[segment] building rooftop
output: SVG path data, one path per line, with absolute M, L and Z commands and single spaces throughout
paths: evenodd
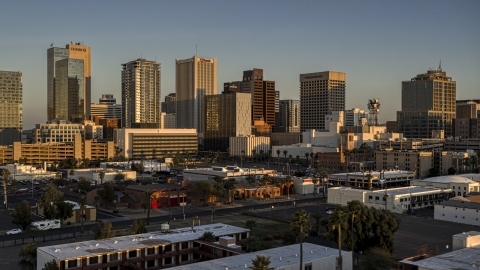
M 175 267 L 176 270 L 225 270 L 240 269 L 245 270 L 252 266 L 252 260 L 258 255 L 264 255 L 270 257 L 271 262 L 270 267 L 274 269 L 282 269 L 282 267 L 298 265 L 300 261 L 299 253 L 300 249 L 299 243 L 292 245 L 255 252 L 206 261 Z M 303 263 L 310 263 L 313 261 L 328 257 L 337 257 L 339 253 L 338 249 L 327 248 L 325 247 L 309 243 L 303 243 Z M 342 256 L 350 252 L 343 251 Z
M 370 172 L 357 172 L 341 173 L 331 174 L 330 177 L 336 177 L 334 176 L 340 177 L 340 176 L 344 177 L 348 174 L 350 176 L 365 176 L 369 174 L 370 174 L 375 177 L 380 177 L 380 175 L 382 172 L 377 171 L 374 171 Z M 415 173 L 411 171 L 395 170 L 391 170 L 389 171 L 384 171 L 383 173 L 385 177 L 399 175 L 412 175 Z
M 347 190 L 362 193 L 369 192 L 383 194 L 386 192 L 388 195 L 395 196 L 411 194 L 424 193 L 433 193 L 442 191 L 447 192 L 451 191 L 450 189 L 446 189 L 430 187 L 414 186 L 411 186 L 407 187 L 394 188 L 386 189 L 373 190 L 357 189 L 353 189 L 349 187 L 335 187 L 331 189 Z
M 474 181 L 468 178 L 462 176 L 456 175 L 448 175 L 446 176 L 442 176 L 432 177 L 421 180 L 422 182 L 426 182 L 445 183 L 476 183 L 476 181 Z
M 478 270 L 480 263 L 480 245 L 475 247 L 465 248 L 454 251 L 440 255 L 417 261 L 404 260 L 400 262 L 403 263 L 414 266 L 424 269 L 447 270 L 457 269 L 468 270 Z
M 480 210 L 480 203 L 476 202 L 472 202 L 456 200 L 450 200 L 442 202 L 439 204 L 441 205 L 455 207 L 463 208 Z
M 207 225 L 195 226 L 193 232 L 191 228 L 172 229 L 168 232 L 157 231 L 149 233 L 110 238 L 110 239 L 95 240 L 73 243 L 50 246 L 40 247 L 38 249 L 60 260 L 97 255 L 108 253 L 117 252 L 141 248 L 178 243 L 200 239 L 205 231 L 211 232 L 216 236 L 222 236 L 247 232 L 250 230 L 220 223 Z

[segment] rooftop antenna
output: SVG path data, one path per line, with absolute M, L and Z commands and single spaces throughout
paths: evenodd
M 440 70 L 441 68 L 441 61 L 440 59 L 439 68 Z

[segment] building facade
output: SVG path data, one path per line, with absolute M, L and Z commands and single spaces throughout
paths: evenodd
M 176 93 L 170 93 L 169 95 L 165 96 L 165 100 L 162 104 L 162 112 L 166 113 L 167 114 L 175 114 L 176 112 Z
M 203 106 L 203 122 L 204 130 L 203 134 L 204 150 L 206 150 L 226 152 L 229 147 L 229 137 L 233 137 L 250 135 L 251 131 L 251 116 L 250 112 L 251 104 L 251 93 L 229 93 L 205 96 Z
M 345 97 L 346 83 L 346 73 L 330 71 L 321 72 L 304 74 L 300 74 L 300 102 L 301 106 L 300 117 L 300 123 L 301 131 L 312 130 L 314 129 L 322 131 L 326 130 L 325 117 L 330 111 L 344 111 L 346 101 Z
M 44 124 L 36 124 L 36 128 L 34 129 L 33 138 L 33 143 L 42 143 L 65 142 L 72 142 L 74 139 L 76 134 L 80 134 L 82 138 L 85 138 L 85 130 L 83 124 L 70 123 L 72 122 L 62 119 L 54 119 Z
M 47 50 L 47 121 L 57 118 L 62 118 L 76 122 L 80 122 L 85 119 L 90 119 L 91 89 L 91 52 L 90 47 L 82 45 L 81 43 L 67 44 L 65 48 L 52 47 Z
M 162 113 L 162 128 L 167 129 L 175 129 L 177 128 L 176 119 L 176 115 L 175 113 L 165 114 L 167 113 Z
M 179 154 L 194 153 L 198 152 L 198 135 L 195 129 L 164 129 L 122 128 L 116 130 L 114 141 L 122 151 L 121 155 L 128 159 L 152 159 L 155 153 L 164 156 L 170 154 L 174 155 Z
M 417 152 L 411 151 L 375 151 L 375 166 L 377 171 L 386 170 L 397 169 L 416 172 L 416 178 L 422 179 L 426 177 L 430 174 L 429 170 L 434 167 L 434 156 L 433 152 L 429 151 L 421 151 Z
M 91 118 L 96 117 L 105 118 L 112 119 L 110 118 L 121 119 L 122 117 L 122 105 L 116 103 L 116 100 L 113 95 L 109 94 L 102 94 L 102 96 L 99 100 L 99 104 L 92 103 L 91 106 Z
M 209 95 L 217 94 L 217 59 L 208 59 L 195 56 L 190 59 L 176 60 L 176 82 L 175 80 L 177 106 L 176 110 L 177 124 L 177 128 L 195 128 L 198 133 L 202 133 L 202 108 L 204 96 Z
M 446 137 L 452 136 L 452 121 L 455 117 L 456 111 L 456 82 L 450 77 L 440 68 L 433 70 L 428 70 L 427 73 L 420 74 L 408 81 L 402 81 L 402 110 L 397 112 L 397 116 L 398 132 L 403 133 L 406 138 L 432 138 L 435 131 L 443 130 Z
M 229 156 L 241 156 L 252 157 L 254 153 L 259 154 L 262 152 L 265 153 L 269 153 L 270 147 L 270 137 L 264 137 L 251 135 L 247 136 L 229 137 Z
M 23 125 L 23 104 L 23 94 L 22 73 L 13 71 L 4 71 L 0 70 L 0 145 L 10 145 L 17 141 L 21 141 L 21 137 Z
M 161 120 L 161 72 L 160 74 L 161 65 L 155 61 L 151 61 L 141 58 L 122 65 L 122 127 L 130 128 L 132 123 L 139 124 L 147 123 L 155 125 L 159 128 Z
M 300 100 L 279 100 L 279 111 L 277 115 L 276 124 L 274 131 L 277 132 L 295 133 L 300 132 Z
M 358 108 L 353 108 L 350 110 L 345 110 L 344 117 L 345 117 L 344 122 L 345 127 L 362 126 L 363 126 L 367 125 L 368 117 L 368 113 L 365 112 L 365 111 Z

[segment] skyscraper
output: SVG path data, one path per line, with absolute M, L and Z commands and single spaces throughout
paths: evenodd
M 433 138 L 432 131 L 444 131 L 445 136 L 452 136 L 452 121 L 455 117 L 456 109 L 456 82 L 450 77 L 446 76 L 446 72 L 443 72 L 441 68 L 434 70 L 428 70 L 427 73 L 420 74 L 408 81 L 402 81 L 402 110 L 397 112 L 397 118 L 398 132 L 403 133 L 405 138 Z
M 300 102 L 301 106 L 300 115 L 300 123 L 301 131 L 311 130 L 313 129 L 321 131 L 325 131 L 325 116 L 331 111 L 344 111 L 346 100 L 345 96 L 346 86 L 346 73 L 330 71 L 321 72 L 304 74 L 300 74 Z
M 122 117 L 122 108 L 121 104 L 116 104 L 116 100 L 112 94 L 102 94 L 102 96 L 99 100 L 99 104 L 92 103 L 91 106 L 91 113 L 92 119 L 95 117 L 99 117 L 105 119 L 110 119 L 114 118 L 117 119 L 121 119 Z
M 65 48 L 52 47 L 47 50 L 47 121 L 57 118 L 61 118 L 80 123 L 82 120 L 90 118 L 91 79 L 91 56 L 90 47 L 82 45 L 80 42 L 73 44 L 67 44 Z
M 176 113 L 176 94 L 174 93 L 170 93 L 169 95 L 165 96 L 165 100 L 166 101 L 162 102 L 162 112 L 164 112 L 167 114 L 172 114 Z
M 229 146 L 229 137 L 245 136 L 250 135 L 251 131 L 251 93 L 246 93 L 233 92 L 214 95 L 209 95 L 204 97 L 203 116 L 204 114 L 204 132 L 203 136 L 204 144 L 204 150 L 219 151 L 225 152 Z
M 208 59 L 195 56 L 190 59 L 176 60 L 176 88 L 177 110 L 176 114 L 177 118 L 177 128 L 195 128 L 200 135 L 202 131 L 202 111 L 203 97 L 207 95 L 212 95 L 217 93 L 217 59 Z
M 275 104 L 276 96 L 275 85 L 275 81 L 267 81 L 263 80 L 263 69 L 253 68 L 255 69 L 244 71 L 243 73 L 242 88 L 241 92 L 251 93 L 252 97 L 252 121 L 263 119 L 267 124 L 273 127 L 275 126 Z
M 160 64 L 155 61 L 149 61 L 141 58 L 122 65 L 122 127 L 131 128 L 133 123 L 138 124 L 150 124 L 160 128 L 161 118 L 161 83 Z
M 300 100 L 279 100 L 279 111 L 278 115 L 277 124 L 275 128 L 275 132 L 282 132 L 291 133 L 300 132 Z
M 21 136 L 23 124 L 22 119 L 22 73 L 13 71 L 0 71 L 0 145 L 10 145 L 17 141 L 21 141 Z

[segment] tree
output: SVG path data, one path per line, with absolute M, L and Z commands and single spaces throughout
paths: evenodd
M 253 234 L 253 228 L 257 226 L 257 224 L 255 220 L 247 220 L 245 223 L 244 227 L 250 230 L 250 234 Z
M 16 180 L 15 178 L 11 180 L 11 188 L 12 192 L 15 192 L 16 191 L 17 183 L 18 185 L 18 180 Z
M 75 172 L 72 168 L 69 172 L 70 180 L 70 181 L 72 184 L 72 180 L 75 174 Z
M 147 233 L 148 231 L 145 225 L 143 220 L 141 219 L 136 219 L 138 220 L 134 220 L 133 223 L 132 234 L 138 234 Z
M 108 203 L 111 203 L 116 197 L 117 196 L 114 189 L 115 183 L 112 181 L 108 181 L 103 184 L 103 188 L 97 192 L 101 199 L 103 199 L 105 203 L 105 206 L 108 210 Z
M 213 233 L 208 231 L 204 232 L 200 239 L 200 240 L 208 242 L 213 242 L 215 241 L 215 237 Z
M 81 215 L 80 213 L 81 223 L 81 233 L 85 232 L 84 231 L 84 227 L 85 211 L 87 203 L 86 198 L 87 197 L 83 196 L 81 198 L 80 196 L 78 203 L 80 207 Z
M 192 193 L 193 195 L 202 196 L 202 201 L 203 199 L 205 206 L 207 203 L 206 197 L 207 198 L 208 198 L 212 195 L 214 187 L 212 182 L 208 180 L 203 180 L 199 181 L 196 181 L 195 184 L 192 189 Z
M 321 223 L 322 215 L 319 213 L 315 213 L 311 215 L 314 218 L 315 222 L 315 227 L 314 227 L 316 235 L 319 236 L 320 234 Z
M 144 208 L 147 212 L 147 225 L 149 225 L 150 213 L 152 202 L 156 200 L 157 198 L 157 192 L 154 190 L 149 189 L 144 192 L 142 198 L 141 203 Z
M 115 181 L 119 180 L 117 181 L 125 180 L 125 174 L 121 173 L 123 172 L 119 172 L 115 175 L 114 179 Z M 101 177 L 101 181 L 103 185 L 103 180 Z
M 43 266 L 42 270 L 60 270 L 58 266 L 58 265 L 57 261 L 53 260 L 51 261 L 46 263 L 44 267 Z
M 9 213 L 11 214 L 9 215 L 13 217 L 12 224 L 14 224 L 21 227 L 24 232 L 31 224 L 33 220 L 32 221 L 31 214 L 31 208 L 29 203 L 25 200 L 24 200 L 19 203 L 20 204 L 15 204 L 13 212 Z
M 253 174 L 248 174 L 246 177 L 247 182 L 252 183 L 250 184 L 255 183 L 255 178 Z
M 89 191 L 90 191 L 91 186 L 91 182 L 84 177 L 79 177 L 78 185 L 77 186 L 80 193 L 85 194 Z
M 278 165 L 280 165 L 280 155 L 281 151 L 278 149 L 277 148 L 276 153 L 277 153 Z
M 59 215 L 59 210 L 56 204 L 57 201 L 63 201 L 63 192 L 57 190 L 55 186 L 51 183 L 49 183 L 46 188 L 45 193 L 40 197 L 39 202 L 39 207 L 43 209 L 43 213 L 45 218 L 48 219 L 54 219 L 58 217 Z
M 269 242 L 264 241 L 256 236 L 251 236 L 245 241 L 245 245 L 250 252 L 253 252 L 261 250 L 268 249 L 272 246 L 271 245 Z
M 19 258 L 18 265 L 21 269 L 26 270 L 34 270 L 38 267 L 36 267 L 37 255 L 37 249 L 34 242 L 29 244 L 23 245 L 19 253 Z
M 456 168 L 455 167 L 451 167 L 449 168 L 448 169 L 448 175 L 455 175 L 456 173 Z
M 306 166 L 308 166 L 309 162 L 309 157 L 310 155 L 307 151 L 305 154 L 306 162 Z
M 321 179 L 323 187 L 323 197 L 325 197 L 325 193 L 326 189 L 325 184 L 327 179 L 328 181 L 328 174 L 324 169 L 321 173 Z
M 348 175 L 348 170 L 349 158 L 352 152 L 350 150 L 346 149 L 347 150 L 344 150 L 343 154 L 345 158 L 346 168 L 346 172 Z
M 101 181 L 100 184 L 103 184 L 103 181 L 105 177 L 105 171 L 103 170 L 99 172 L 99 177 Z M 124 178 L 124 177 L 121 179 L 114 179 L 117 180 L 123 180 Z M 124 175 L 120 173 L 123 177 Z
M 283 154 L 285 158 L 286 160 L 287 158 L 288 152 L 289 151 L 285 150 L 284 149 Z
M 387 270 L 391 269 L 394 262 L 392 255 L 388 253 L 388 252 L 378 248 L 373 248 L 367 251 L 366 252 L 364 257 L 363 255 L 358 268 L 360 270 Z
M 252 266 L 250 267 L 249 268 L 253 270 L 273 270 L 276 268 L 270 267 L 271 262 L 270 257 L 262 255 L 256 255 L 256 259 L 252 259 Z
M 112 223 L 97 223 L 92 230 L 94 233 L 94 238 L 95 240 L 100 239 L 106 239 L 110 238 L 115 237 L 115 232 L 112 231 Z
M 4 199 L 5 205 L 5 209 L 7 209 L 7 188 L 8 180 L 10 176 L 10 171 L 8 169 L 4 169 L 2 170 L 3 184 Z
M 59 218 L 62 224 L 64 220 L 73 216 L 73 209 L 74 205 L 70 203 L 63 201 L 57 201 L 54 203 L 58 210 L 58 215 L 53 218 Z
M 297 233 L 300 241 L 300 270 L 303 270 L 303 239 L 308 233 L 311 227 L 310 220 L 310 214 L 304 210 L 300 210 L 302 211 L 297 211 L 294 213 L 294 217 L 291 223 L 292 228 L 293 226 L 293 231 Z
M 290 199 L 290 187 L 293 183 L 292 184 L 292 180 L 290 176 L 288 176 L 285 178 L 286 182 L 285 184 L 287 188 L 287 199 Z

